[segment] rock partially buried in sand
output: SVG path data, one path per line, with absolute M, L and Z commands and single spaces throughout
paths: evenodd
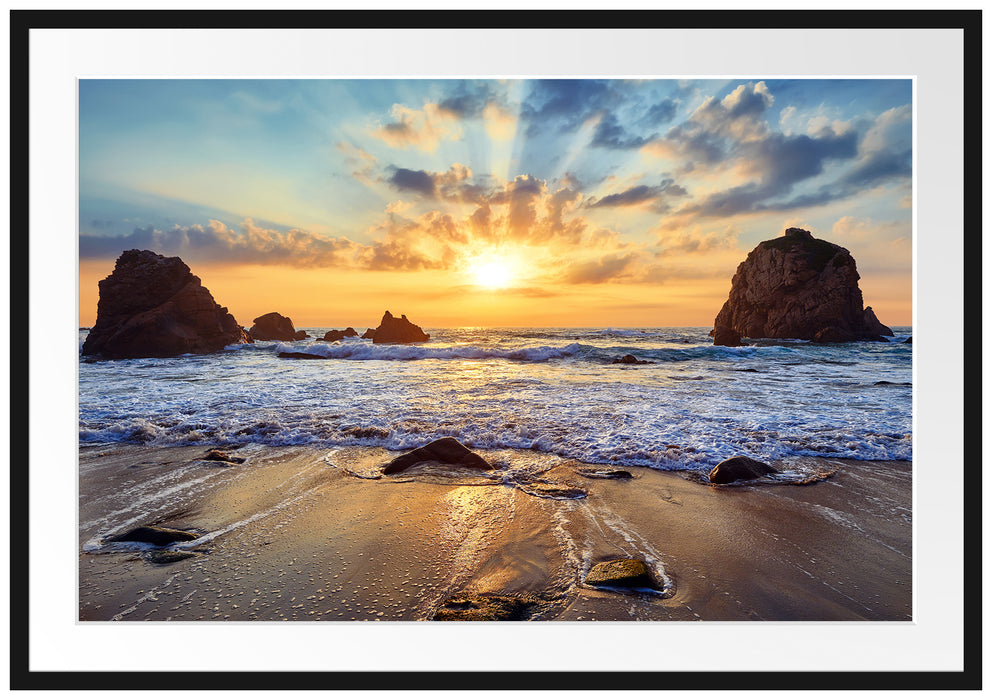
M 381 473 L 385 475 L 401 472 L 424 462 L 432 462 L 483 470 L 491 470 L 492 466 L 483 458 L 467 448 L 454 438 L 447 437 L 432 442 L 422 447 L 413 450 L 392 460 L 383 466 Z
M 157 551 L 148 556 L 148 561 L 153 564 L 164 565 L 173 563 L 187 559 L 201 556 L 198 553 L 190 551 Z
M 584 583 L 591 586 L 600 587 L 637 588 L 647 588 L 662 591 L 650 570 L 643 561 L 635 559 L 619 559 L 600 563 L 593 567 L 585 579 Z
M 409 321 L 405 315 L 401 315 L 401 318 L 397 319 L 387 310 L 384 315 L 372 338 L 374 344 L 403 344 L 424 342 L 430 339 L 429 334 L 423 332 L 421 328 Z
M 81 351 L 83 355 L 97 355 L 112 359 L 152 357 L 170 357 L 187 353 L 209 353 L 223 350 L 228 345 L 253 342 L 226 308 L 220 306 L 183 261 L 177 257 L 166 258 L 151 251 L 134 249 L 123 252 L 117 260 L 112 274 L 100 281 L 96 323 L 87 336 Z
M 547 605 L 536 599 L 487 594 L 470 597 L 453 597 L 445 601 L 434 614 L 431 619 L 437 621 L 517 621 L 530 620 Z
M 591 468 L 589 469 L 575 469 L 576 473 L 588 478 L 601 479 L 632 479 L 633 475 L 629 471 L 609 468 Z
M 190 541 L 198 538 L 197 534 L 181 530 L 151 526 L 142 526 L 131 530 L 123 534 L 112 537 L 106 540 L 112 542 L 134 542 L 150 544 L 161 547 L 176 542 Z
M 777 473 L 777 470 L 762 462 L 743 456 L 736 456 L 721 462 L 712 469 L 709 474 L 709 482 L 716 484 L 725 484 L 743 480 L 753 480 L 771 474 Z
M 214 449 L 207 452 L 207 454 L 201 459 L 205 461 L 218 461 L 238 464 L 246 462 L 246 458 L 240 457 L 232 457 L 223 451 Z

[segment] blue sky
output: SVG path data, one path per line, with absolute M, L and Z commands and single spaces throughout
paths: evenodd
M 317 269 L 357 275 L 432 273 L 433 294 L 457 296 L 472 286 L 473 263 L 484 258 L 510 269 L 504 302 L 567 294 L 605 305 L 628 299 L 632 320 L 641 306 L 632 301 L 662 286 L 694 305 L 700 316 L 716 314 L 736 265 L 757 242 L 780 235 L 787 226 L 799 225 L 852 250 L 867 286 L 905 320 L 911 295 L 912 85 L 909 80 L 745 80 L 81 80 L 79 90 L 79 257 L 93 268 L 108 266 L 126 248 L 148 248 L 211 268 L 250 265 L 265 269 Z

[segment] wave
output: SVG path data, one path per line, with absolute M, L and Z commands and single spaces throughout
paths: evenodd
M 331 359 L 404 361 L 438 359 L 442 360 L 461 359 L 488 359 L 493 358 L 532 362 L 544 362 L 549 360 L 575 356 L 583 352 L 585 346 L 575 343 L 559 347 L 553 346 L 544 346 L 509 349 L 486 348 L 473 345 L 444 347 L 432 347 L 420 345 L 379 345 L 363 342 L 346 342 L 344 343 L 314 343 L 306 345 L 302 352 Z M 300 346 L 286 343 L 280 343 L 273 348 L 276 353 L 283 352 L 300 352 Z

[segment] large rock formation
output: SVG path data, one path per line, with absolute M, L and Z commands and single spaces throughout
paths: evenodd
M 82 350 L 82 355 L 99 355 L 112 359 L 147 357 L 168 357 L 188 353 L 207 353 L 221 350 L 227 345 L 252 342 L 226 308 L 219 306 L 199 279 L 179 257 L 168 258 L 146 250 L 128 250 L 121 254 L 111 275 L 99 282 L 99 297 L 96 322 L 86 338 Z
M 733 345 L 735 336 L 751 338 L 786 338 L 812 340 L 819 342 L 847 342 L 859 340 L 883 340 L 893 332 L 878 321 L 870 307 L 864 308 L 855 261 L 848 250 L 829 242 L 814 238 L 809 231 L 789 227 L 783 236 L 760 243 L 739 266 L 733 280 L 729 298 L 716 318 L 713 332 L 715 345 Z
M 380 324 L 376 329 L 373 338 L 373 344 L 395 344 L 423 342 L 429 340 L 429 334 L 423 332 L 421 328 L 410 322 L 404 314 L 398 319 L 392 316 L 388 309 L 384 314 Z
M 253 320 L 254 325 L 248 331 L 252 339 L 262 341 L 291 341 L 304 339 L 305 335 L 298 337 L 291 319 L 276 312 L 271 312 L 258 317 Z

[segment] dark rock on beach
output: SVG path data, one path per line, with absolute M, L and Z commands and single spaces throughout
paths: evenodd
M 376 329 L 373 339 L 374 344 L 400 344 L 424 342 L 429 340 L 429 334 L 423 332 L 421 328 L 409 321 L 404 314 L 398 320 L 387 310 L 384 314 L 380 324 Z
M 198 553 L 190 551 L 155 551 L 148 556 L 148 562 L 158 565 L 165 565 L 200 556 Z
M 775 469 L 765 463 L 743 456 L 735 456 L 719 463 L 709 473 L 709 482 L 716 484 L 725 484 L 737 481 L 756 479 L 771 474 L 778 473 Z
M 639 365 L 650 364 L 654 364 L 654 362 L 647 360 L 640 360 L 630 353 L 620 358 L 614 358 L 611 362 L 611 364 Z
M 591 569 L 583 582 L 587 585 L 599 587 L 640 588 L 648 588 L 656 590 L 662 590 L 655 580 L 650 570 L 643 561 L 635 559 L 619 559 L 599 563 Z
M 136 542 L 150 544 L 161 547 L 176 542 L 195 540 L 199 535 L 187 531 L 151 526 L 142 526 L 131 530 L 123 534 L 112 537 L 106 540 L 112 542 Z
M 227 453 L 220 450 L 213 449 L 207 452 L 207 453 L 202 459 L 206 461 L 218 461 L 237 464 L 244 463 L 247 459 L 240 457 L 233 457 L 228 455 Z
M 447 599 L 435 612 L 431 619 L 438 621 L 521 621 L 533 619 L 548 604 L 535 598 L 488 594 L 472 596 L 460 596 Z
M 748 338 L 800 339 L 821 342 L 848 342 L 862 340 L 879 340 L 892 334 L 892 330 L 880 323 L 870 307 L 865 308 L 855 261 L 848 250 L 830 242 L 814 238 L 810 232 L 799 228 L 788 228 L 783 236 L 759 243 L 738 267 L 733 279 L 730 295 L 714 322 L 714 345 L 735 345 L 734 334 Z
M 254 324 L 249 330 L 249 334 L 254 340 L 263 341 L 290 341 L 301 339 L 296 337 L 297 333 L 290 318 L 275 312 L 270 312 L 254 319 Z
M 311 353 L 290 351 L 278 352 L 278 358 L 291 359 L 328 359 L 321 355 Z
M 467 448 L 454 438 L 447 437 L 432 442 L 422 447 L 413 450 L 390 461 L 382 467 L 381 473 L 385 475 L 401 472 L 422 463 L 431 462 L 483 470 L 491 470 L 492 466 L 482 457 Z
M 598 479 L 632 479 L 633 475 L 629 471 L 609 468 L 582 468 L 574 470 L 583 477 Z
M 114 270 L 108 277 L 100 281 L 96 323 L 84 341 L 82 355 L 99 355 L 111 359 L 150 357 L 169 357 L 189 353 L 207 353 L 221 351 L 228 345 L 252 342 L 227 308 L 219 306 L 199 279 L 179 257 L 166 258 L 151 251 L 134 249 L 123 252 L 116 262 Z
M 358 335 L 354 328 L 349 327 L 344 330 L 328 330 L 323 337 L 323 340 L 329 342 L 339 341 L 346 337 L 357 337 Z

